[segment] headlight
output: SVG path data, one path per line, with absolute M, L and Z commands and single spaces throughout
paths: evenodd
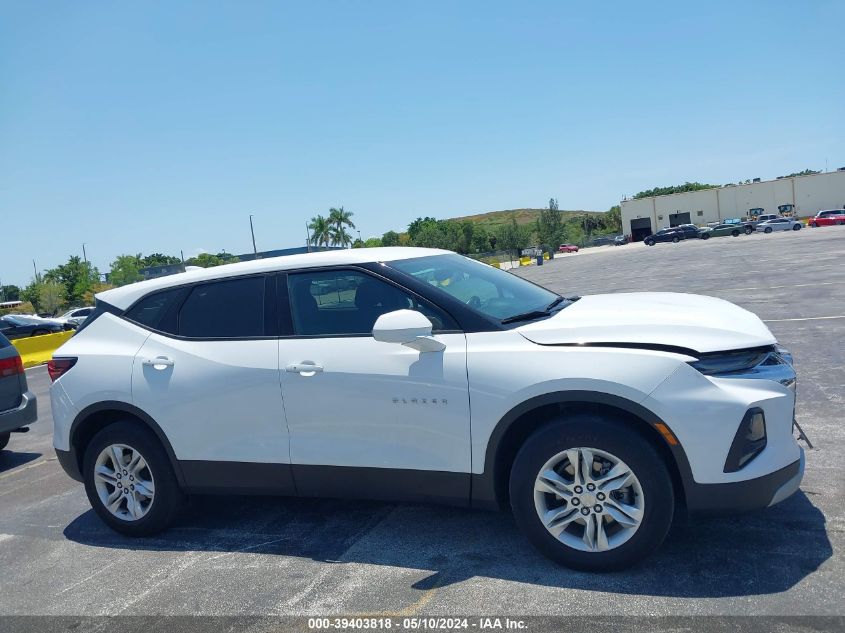
M 741 350 L 702 355 L 698 360 L 689 364 L 704 375 L 720 375 L 747 371 L 763 363 L 772 352 L 771 348 L 756 348 L 747 350 Z

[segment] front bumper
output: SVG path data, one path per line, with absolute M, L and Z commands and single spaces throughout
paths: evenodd
M 6 433 L 26 426 L 37 421 L 37 402 L 36 397 L 31 391 L 26 391 L 22 396 L 20 405 L 16 408 L 0 413 L 0 433 Z
M 779 503 L 798 490 L 804 474 L 805 458 L 803 449 L 800 449 L 800 459 L 789 465 L 769 474 L 753 479 L 728 483 L 712 484 L 701 484 L 689 481 L 685 487 L 687 509 L 690 514 L 717 514 L 742 512 L 762 509 Z

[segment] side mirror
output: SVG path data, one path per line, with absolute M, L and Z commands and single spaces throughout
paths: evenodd
M 383 314 L 375 322 L 372 333 L 376 341 L 401 344 L 423 352 L 438 351 L 445 349 L 445 345 L 432 337 L 432 323 L 422 314 L 416 311 L 404 309 Z

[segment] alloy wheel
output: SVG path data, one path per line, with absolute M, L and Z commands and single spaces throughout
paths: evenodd
M 155 492 L 154 478 L 145 458 L 136 449 L 124 444 L 113 444 L 104 448 L 99 454 L 95 463 L 94 482 L 97 493 L 104 507 L 114 516 L 125 521 L 136 521 L 146 516 L 153 504 Z
M 645 506 L 645 497 L 640 482 L 632 470 L 622 460 L 608 452 L 593 448 L 579 447 L 560 452 L 547 461 L 540 470 L 534 483 L 534 504 L 539 518 L 550 534 L 567 546 L 585 552 L 600 552 L 617 548 L 632 538 L 642 523 Z

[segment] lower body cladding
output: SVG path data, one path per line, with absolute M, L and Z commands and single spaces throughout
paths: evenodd
M 15 408 L 0 412 L 0 434 L 8 433 L 22 428 L 37 421 L 37 401 L 35 395 L 28 391 L 22 394 L 21 401 Z

